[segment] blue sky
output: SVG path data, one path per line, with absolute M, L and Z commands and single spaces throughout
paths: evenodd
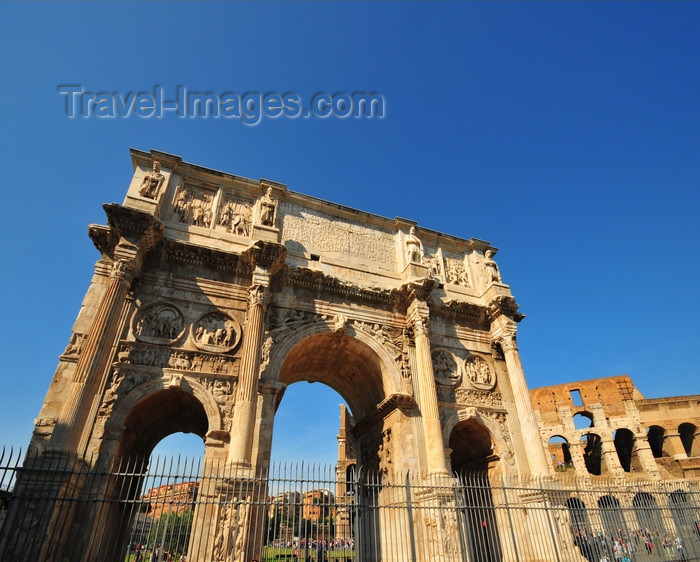
M 496 260 L 527 318 L 520 324 L 519 344 L 529 387 L 628 373 L 646 397 L 700 393 L 698 370 L 698 300 L 700 181 L 700 4 L 687 2 L 243 3 L 89 3 L 11 2 L 0 4 L 0 106 L 0 157 L 3 201 L 0 222 L 3 302 L 0 443 L 25 446 L 61 353 L 65 346 L 98 255 L 87 235 L 87 224 L 105 222 L 101 204 L 122 201 L 132 172 L 128 148 L 171 152 L 190 162 L 256 179 L 262 177 L 288 184 L 289 189 L 389 217 L 404 216 L 423 226 L 466 238 L 484 238 L 500 249 Z M 255 127 L 230 119 L 68 118 L 57 86 L 76 83 L 86 90 L 121 93 L 185 88 L 206 92 L 295 92 L 306 101 L 319 92 L 381 92 L 387 104 L 384 119 L 264 119 Z M 280 408 L 275 453 L 281 459 L 333 460 L 339 397 L 301 382 L 291 387 Z

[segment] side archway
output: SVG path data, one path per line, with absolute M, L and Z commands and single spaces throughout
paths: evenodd
M 105 427 L 121 428 L 114 457 L 120 459 L 136 455 L 147 458 L 157 443 L 169 435 L 179 432 L 198 434 L 204 441 L 211 430 L 224 431 L 223 420 L 218 404 L 210 392 L 196 381 L 183 378 L 177 386 L 171 386 L 164 377 L 139 385 L 118 402 Z
M 475 415 L 456 424 L 451 431 L 449 441 L 452 469 L 460 478 L 464 484 L 462 488 L 462 504 L 464 508 L 464 518 L 469 536 L 470 554 L 473 560 L 480 562 L 494 562 L 502 559 L 501 545 L 498 524 L 495 514 L 492 491 L 488 476 L 489 470 L 494 468 L 498 457 L 489 431 Z

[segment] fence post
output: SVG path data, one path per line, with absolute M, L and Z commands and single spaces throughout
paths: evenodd
M 455 481 L 453 490 L 454 494 L 457 524 L 460 544 L 461 557 L 463 562 L 467 562 L 467 545 L 465 544 L 464 533 L 466 526 L 463 521 L 463 516 L 461 503 L 459 497 L 458 489 L 459 483 L 459 478 L 455 477 Z
M 550 503 L 548 503 L 544 488 L 543 481 L 541 478 L 537 478 L 541 494 L 549 529 L 553 547 L 555 551 L 557 560 L 558 562 L 561 560 L 560 551 L 560 545 L 557 541 L 557 538 L 555 534 L 551 519 L 551 514 L 550 512 L 552 507 Z
M 364 467 L 360 467 L 356 472 L 355 499 L 355 544 L 356 562 L 362 562 L 363 557 L 362 554 L 362 530 L 363 522 L 361 519 L 361 506 L 360 504 L 364 495 L 364 489 L 361 483 L 362 483 Z
M 513 542 L 513 547 L 515 555 L 516 562 L 519 562 L 519 551 L 514 530 L 514 526 L 510 508 L 508 503 L 506 481 L 505 477 L 501 474 L 501 485 L 502 485 L 504 501 L 507 515 L 508 515 L 509 524 L 511 535 L 511 539 Z
M 406 493 L 407 509 L 409 528 L 409 533 L 411 549 L 411 558 L 412 562 L 416 562 L 417 558 L 416 559 L 415 536 L 414 529 L 412 508 L 411 499 L 411 494 L 409 472 L 406 472 Z

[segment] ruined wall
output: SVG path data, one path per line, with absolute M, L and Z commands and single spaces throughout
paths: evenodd
M 530 390 L 543 442 L 551 462 L 551 469 L 554 473 L 574 470 L 581 473 L 598 475 L 634 473 L 664 478 L 700 478 L 700 454 L 700 396 L 692 396 L 645 399 L 628 375 L 572 382 Z

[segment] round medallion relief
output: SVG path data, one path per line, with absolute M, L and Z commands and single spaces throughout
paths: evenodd
M 182 314 L 175 306 L 168 303 L 154 303 L 144 307 L 135 315 L 132 328 L 135 336 L 139 341 L 158 344 L 173 343 L 181 337 L 184 331 L 185 325 L 184 319 Z
M 240 325 L 237 321 L 225 313 L 218 311 L 214 311 L 205 314 L 198 319 L 192 326 L 192 339 L 196 347 L 202 350 L 219 353 L 231 351 L 236 347 L 240 340 L 242 332 Z
M 465 360 L 465 372 L 471 383 L 475 388 L 485 390 L 490 390 L 494 388 L 496 383 L 496 376 L 489 364 L 485 359 L 477 355 L 472 355 Z
M 456 386 L 460 383 L 462 376 L 462 370 L 460 366 L 453 355 L 446 349 L 439 348 L 433 350 L 431 354 L 433 365 L 435 380 L 438 384 L 445 386 Z

